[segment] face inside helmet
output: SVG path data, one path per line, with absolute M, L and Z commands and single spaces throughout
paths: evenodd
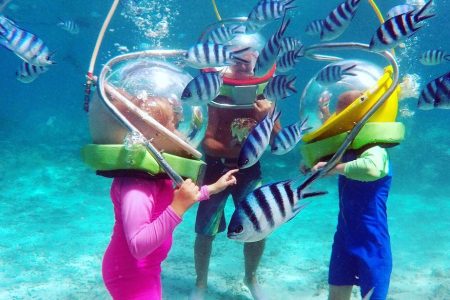
M 347 108 L 355 101 L 361 98 L 365 91 L 375 86 L 378 80 L 383 74 L 382 68 L 370 62 L 361 60 L 343 60 L 341 61 L 332 63 L 322 68 L 307 84 L 300 99 L 300 115 L 302 119 L 308 116 L 308 125 L 312 127 L 311 132 L 318 130 L 331 117 L 338 114 L 344 114 Z M 343 75 L 341 79 L 333 82 L 333 76 L 325 80 L 319 80 L 321 74 L 328 71 L 325 70 L 343 70 L 355 65 L 351 70 L 351 75 Z
M 122 143 L 129 130 L 122 125 L 127 123 L 137 130 L 159 150 L 186 157 L 199 157 L 199 153 L 195 149 L 200 141 L 206 124 L 204 107 L 186 105 L 181 102 L 181 95 L 185 87 L 192 78 L 190 74 L 172 63 L 154 58 L 133 58 L 120 60 L 114 63 L 108 63 L 103 70 L 99 80 L 99 96 L 98 100 L 102 100 L 104 105 L 100 106 L 93 100 L 91 114 L 95 115 L 90 117 L 91 133 L 95 143 L 112 143 Z M 112 118 L 105 123 L 105 114 L 109 114 Z M 99 112 L 103 106 L 103 113 Z

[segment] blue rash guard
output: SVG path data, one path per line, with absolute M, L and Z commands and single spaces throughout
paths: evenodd
M 384 149 L 377 147 L 367 149 L 375 159 L 372 165 L 376 165 L 376 161 L 384 161 L 385 166 L 380 166 L 379 171 L 386 170 L 387 174 L 380 173 L 381 178 L 370 181 L 354 180 L 342 175 L 339 176 L 339 212 L 337 230 L 335 234 L 330 263 L 329 278 L 329 285 L 359 285 L 361 289 L 361 295 L 365 295 L 373 288 L 372 300 L 379 299 L 386 299 L 389 286 L 390 276 L 392 269 L 392 260 L 387 221 L 386 204 L 392 178 L 388 165 L 387 154 Z M 343 161 L 351 164 L 365 155 L 358 155 L 353 151 L 348 151 L 345 155 Z M 371 161 L 369 158 L 369 166 Z

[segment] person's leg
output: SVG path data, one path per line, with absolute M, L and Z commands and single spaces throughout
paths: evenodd
M 197 276 L 196 283 L 196 288 L 206 289 L 209 265 L 212 248 L 212 244 L 215 236 L 208 236 L 197 234 L 195 242 L 194 251 L 195 268 Z
M 329 295 L 328 299 L 331 300 L 348 300 L 350 299 L 353 286 L 351 285 L 340 286 L 334 285 L 330 285 L 329 288 Z
M 245 243 L 244 246 L 245 273 L 244 282 L 249 289 L 254 299 L 262 300 L 266 298 L 263 293 L 258 283 L 256 276 L 256 271 L 259 265 L 264 249 L 265 244 L 265 240 L 251 243 Z

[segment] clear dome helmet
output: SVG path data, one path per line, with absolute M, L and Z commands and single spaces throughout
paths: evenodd
M 182 56 L 182 51 L 174 50 L 155 50 L 127 54 L 111 59 L 102 69 L 98 82 L 98 90 L 101 99 L 112 114 L 117 119 L 131 131 L 135 129 L 143 135 L 157 150 L 188 158 L 200 158 L 201 154 L 196 148 L 200 142 L 206 126 L 206 119 L 205 106 L 191 106 L 183 103 L 180 99 L 184 88 L 192 78 L 190 74 L 174 63 Z M 130 136 L 124 142 L 130 142 Z
M 343 60 L 331 63 L 325 66 L 316 73 L 314 77 L 310 80 L 303 91 L 300 101 L 300 114 L 301 120 L 308 116 L 308 124 L 311 128 L 309 132 L 317 131 L 323 125 L 327 118 L 334 114 L 343 113 L 345 109 L 340 106 L 337 112 L 339 100 L 341 95 L 348 95 L 356 100 L 360 96 L 367 90 L 375 86 L 380 78 L 384 73 L 383 68 L 371 62 L 362 60 Z M 317 75 L 322 72 L 325 68 L 332 66 L 339 66 L 342 68 L 347 68 L 356 65 L 351 70 L 352 75 L 343 76 L 342 79 L 336 82 L 327 84 L 322 84 L 317 81 Z
M 259 33 L 254 33 L 248 34 L 241 32 L 236 34 L 230 41 L 225 44 L 232 49 L 237 49 L 250 48 L 242 57 L 250 62 L 249 64 L 239 63 L 229 66 L 215 69 L 223 72 L 223 77 L 224 83 L 220 91 L 220 95 L 227 97 L 226 102 L 219 101 L 224 99 L 220 97 L 210 102 L 211 105 L 223 107 L 248 108 L 252 106 L 257 96 L 261 94 L 269 79 L 274 75 L 275 69 L 275 64 L 264 76 L 258 77 L 254 76 L 253 70 L 259 53 L 266 43 L 266 39 Z M 209 35 L 216 29 L 222 26 L 244 26 L 246 18 L 233 18 L 222 20 L 207 27 L 201 36 L 200 40 L 206 41 Z

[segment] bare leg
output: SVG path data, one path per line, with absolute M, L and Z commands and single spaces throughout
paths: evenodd
M 348 300 L 350 299 L 353 286 L 350 285 L 346 286 L 342 286 L 330 285 L 329 290 L 329 300 Z
M 249 289 L 252 295 L 255 300 L 262 300 L 266 298 L 261 289 L 258 283 L 256 276 L 256 271 L 259 265 L 264 249 L 265 244 L 265 240 L 256 242 L 244 244 L 245 271 L 245 275 L 244 282 Z
M 195 242 L 194 251 L 194 256 L 196 273 L 197 277 L 195 287 L 191 294 L 190 299 L 193 300 L 200 300 L 204 299 L 207 285 L 207 280 L 208 274 L 209 264 L 214 237 L 201 235 L 197 234 Z

